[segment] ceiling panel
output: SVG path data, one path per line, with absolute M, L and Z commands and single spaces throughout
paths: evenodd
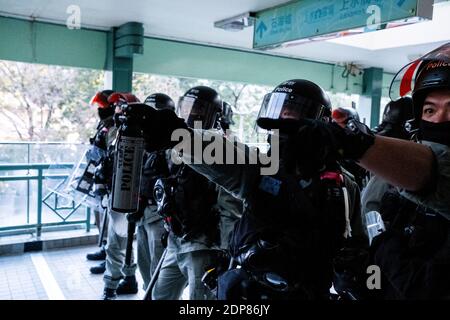
M 256 11 L 287 2 L 282 0 L 169 0 L 59 0 L 0 0 L 0 15 L 41 20 L 64 24 L 69 15 L 66 11 L 69 5 L 78 5 L 81 10 L 81 23 L 83 27 L 106 29 L 131 21 L 143 22 L 146 36 L 151 36 L 248 50 L 252 50 L 253 27 L 237 32 L 231 32 L 213 27 L 214 22 L 249 11 Z M 385 30 L 346 37 L 328 41 L 317 41 L 289 47 L 270 50 L 265 53 L 336 63 L 354 62 L 366 67 L 380 67 L 389 72 L 395 72 L 412 59 L 450 40 L 450 1 L 437 1 L 432 21 Z

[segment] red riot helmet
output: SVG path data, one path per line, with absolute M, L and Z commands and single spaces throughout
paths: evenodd
M 101 120 L 103 120 L 113 115 L 114 113 L 114 108 L 108 101 L 109 96 L 113 94 L 115 92 L 112 90 L 105 90 L 97 92 L 90 100 L 90 105 L 93 106 L 97 107 L 98 113 L 99 116 Z
M 111 94 L 108 98 L 108 103 L 115 107 L 119 106 L 123 104 L 138 102 L 140 102 L 138 98 L 133 94 L 129 93 L 118 92 Z

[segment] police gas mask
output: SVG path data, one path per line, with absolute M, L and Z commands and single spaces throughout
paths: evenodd
M 175 209 L 175 201 L 174 196 L 175 198 L 176 178 L 161 178 L 156 181 L 153 191 L 153 195 L 157 205 L 157 210 L 158 214 L 164 218 L 170 217 L 174 215 Z

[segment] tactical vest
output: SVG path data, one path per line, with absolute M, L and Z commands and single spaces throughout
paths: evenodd
M 185 164 L 177 166 L 172 166 L 171 172 L 172 176 L 164 181 L 172 186 L 166 189 L 172 189 L 172 195 L 166 196 L 167 201 L 174 202 L 166 206 L 170 208 L 170 212 L 163 214 L 164 219 L 171 230 L 177 236 L 189 240 L 204 235 L 211 244 L 218 243 L 220 234 L 218 229 L 219 223 L 219 215 L 215 206 L 218 194 L 215 185 L 202 175 L 201 175 Z
M 382 217 L 386 222 L 387 227 L 403 235 L 404 240 L 408 242 L 408 254 L 417 255 L 423 257 L 430 257 L 443 246 L 448 237 L 450 222 L 437 212 L 431 209 L 415 203 L 405 198 L 395 189 L 391 189 L 383 195 L 380 209 L 380 213 Z
M 337 173 L 318 176 L 306 181 L 291 175 L 278 174 L 274 176 L 261 176 L 259 183 L 252 198 L 247 203 L 247 208 L 241 220 L 237 222 L 231 241 L 231 253 L 246 269 L 263 270 L 275 272 L 293 283 L 300 283 L 312 292 L 326 293 L 331 285 L 332 269 L 332 259 L 344 240 L 345 224 L 345 211 L 342 176 Z M 259 256 L 257 252 L 249 253 L 251 250 L 260 251 Z
M 113 118 L 109 117 L 99 122 L 96 129 L 96 133 L 94 137 L 90 138 L 90 143 L 95 146 L 101 149 L 106 150 L 107 150 L 108 147 L 107 142 L 107 135 L 109 128 L 111 128 L 114 124 Z
M 113 168 L 113 163 L 110 142 L 108 136 L 111 132 L 111 128 L 115 125 L 112 116 L 99 122 L 95 136 L 90 138 L 91 148 L 88 153 L 88 157 L 93 162 L 96 167 L 94 177 L 94 185 L 95 195 L 102 196 L 111 191 Z
M 381 297 L 388 299 L 448 299 L 450 295 L 450 222 L 437 212 L 417 204 L 403 197 L 396 190 L 386 192 L 382 199 L 382 205 L 380 209 L 381 216 L 389 223 L 385 223 L 387 228 L 386 232 L 375 238 L 372 244 L 375 263 L 380 264 L 383 277 Z

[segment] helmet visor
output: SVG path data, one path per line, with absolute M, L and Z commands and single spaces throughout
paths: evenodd
M 420 58 L 408 64 L 401 69 L 396 75 L 393 79 L 390 86 L 389 95 L 391 100 L 395 101 L 400 98 L 406 96 L 410 95 L 414 88 L 415 83 L 415 79 L 427 62 L 435 60 L 438 60 L 450 63 L 450 42 L 449 42 L 430 52 L 426 54 Z
M 179 100 L 177 107 L 177 113 L 180 117 L 184 119 L 188 127 L 194 128 L 194 122 L 201 122 L 201 129 L 210 129 L 215 127 L 218 111 L 214 105 L 206 101 L 187 96 L 182 96 Z
M 402 97 L 411 96 L 412 91 L 414 87 L 416 75 L 417 75 L 419 71 L 423 61 L 421 60 L 416 60 L 403 67 L 396 75 L 393 79 L 390 86 L 389 92 L 389 96 L 393 102 Z
M 322 117 L 326 108 L 322 105 L 310 99 L 297 95 L 285 93 L 270 93 L 265 95 L 258 117 L 258 118 L 281 119 L 293 119 L 298 120 L 303 118 L 318 119 Z

